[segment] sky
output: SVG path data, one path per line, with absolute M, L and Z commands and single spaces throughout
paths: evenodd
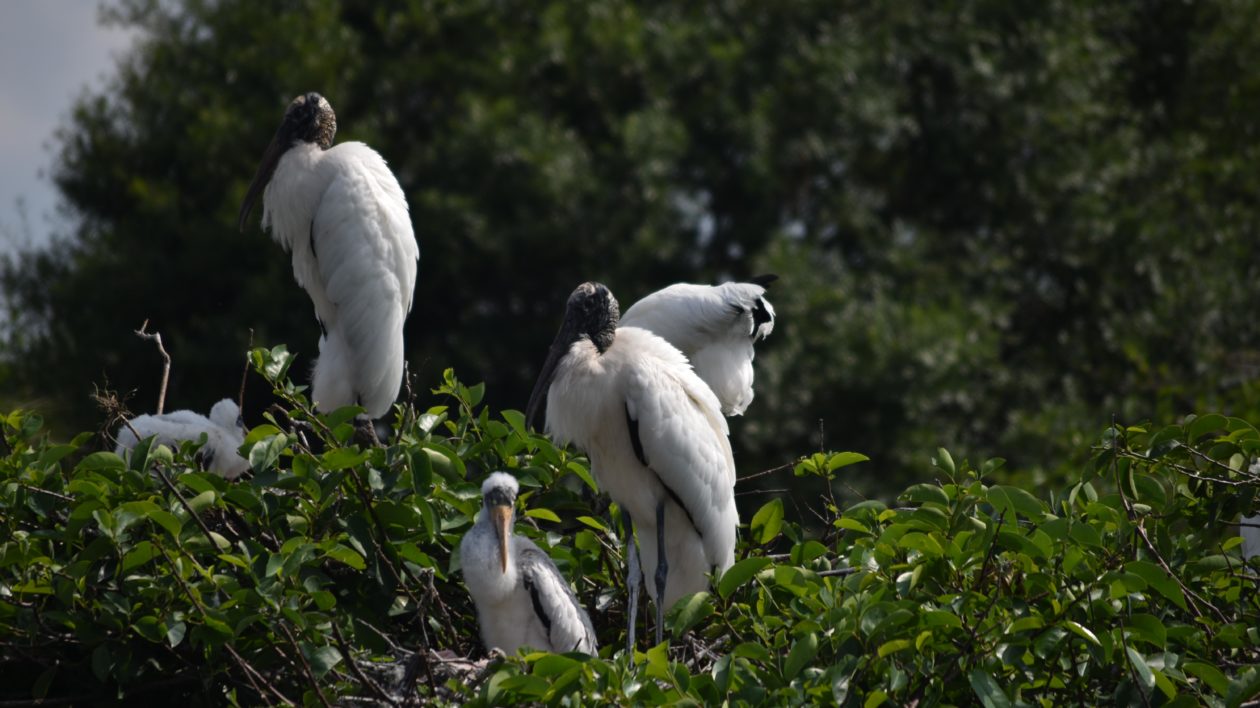
M 100 0 L 0 0 L 0 253 L 8 253 L 18 247 L 43 244 L 49 234 L 67 222 L 55 212 L 59 197 L 48 175 L 55 154 L 54 139 L 57 128 L 67 123 L 74 100 L 89 88 L 101 88 L 113 72 L 117 58 L 123 55 L 136 37 L 133 31 L 98 24 Z

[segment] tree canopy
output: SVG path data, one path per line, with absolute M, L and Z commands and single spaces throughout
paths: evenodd
M 79 222 L 47 248 L 7 260 L 0 281 L 9 311 L 4 389 L 11 401 L 38 401 L 64 433 L 93 423 L 92 382 L 139 392 L 132 405 L 142 411 L 155 398 L 158 364 L 150 346 L 130 333 L 147 318 L 173 353 L 172 406 L 202 408 L 236 390 L 247 344 L 287 343 L 309 367 L 319 328 L 282 252 L 254 224 L 239 234 L 233 220 L 253 168 L 292 95 L 318 89 L 337 109 L 342 140 L 363 139 L 388 160 L 406 191 L 422 254 L 415 305 L 407 326 L 408 362 L 418 382 L 434 381 L 448 365 L 486 384 L 496 406 L 521 407 L 571 287 L 587 278 L 606 282 L 625 304 L 672 281 L 711 282 L 775 271 L 780 324 L 759 355 L 757 398 L 733 435 L 740 469 L 764 469 L 792 460 L 799 451 L 843 445 L 868 452 L 881 472 L 854 484 L 887 495 L 909 481 L 920 451 L 944 444 L 962 452 L 1001 449 L 1023 470 L 1050 470 L 1116 415 L 1132 421 L 1205 404 L 1240 413 L 1257 409 L 1250 386 L 1260 334 L 1249 306 L 1255 300 L 1260 83 L 1249 70 L 1260 51 L 1256 6 L 1226 0 L 1137 2 L 781 3 L 485 2 L 155 2 L 124 0 L 111 8 L 112 19 L 143 31 L 108 89 L 82 99 L 59 134 L 55 181 Z M 268 391 L 251 391 L 247 420 L 256 421 Z

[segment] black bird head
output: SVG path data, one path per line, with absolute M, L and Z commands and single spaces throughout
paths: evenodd
M 316 92 L 309 92 L 294 99 L 286 110 L 284 118 L 264 154 L 243 202 L 238 217 L 238 228 L 242 231 L 255 202 L 271 178 L 280 159 L 286 151 L 300 142 L 315 144 L 326 150 L 332 146 L 337 126 L 335 113 L 326 99 Z
M 532 425 L 539 406 L 560 361 L 568 352 L 573 343 L 583 338 L 588 338 L 602 355 L 612 345 L 620 315 L 618 302 L 607 287 L 599 283 L 587 282 L 578 286 L 568 298 L 564 317 L 559 331 L 551 346 L 539 378 L 532 392 L 526 411 L 526 424 Z

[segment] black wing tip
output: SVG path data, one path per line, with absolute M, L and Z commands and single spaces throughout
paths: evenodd
M 776 274 L 769 273 L 771 274 L 763 274 L 751 277 L 748 282 L 765 287 L 778 280 L 779 276 Z

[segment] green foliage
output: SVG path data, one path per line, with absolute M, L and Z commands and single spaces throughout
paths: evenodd
M 827 520 L 823 533 L 811 533 L 775 499 L 763 505 L 742 533 L 736 563 L 707 591 L 683 598 L 667 614 L 670 643 L 624 654 L 624 589 L 614 513 L 593 497 L 586 462 L 525 429 L 519 411 L 490 412 L 483 385 L 466 386 L 447 370 L 428 408 L 405 401 L 385 446 L 363 449 L 354 442 L 353 409 L 317 415 L 286 375 L 294 357 L 279 347 L 253 350 L 250 362 L 287 404 L 244 442 L 253 477 L 232 484 L 196 468 L 194 443 L 172 450 L 142 442 L 127 462 L 110 452 L 90 452 L 90 435 L 54 445 L 35 414 L 14 411 L 0 420 L 5 445 L 0 463 L 0 671 L 3 698 L 195 700 L 200 703 L 382 699 L 410 665 L 423 664 L 398 697 L 471 703 L 764 703 L 1056 705 L 1238 705 L 1260 693 L 1260 566 L 1241 561 L 1230 521 L 1260 508 L 1260 482 L 1246 465 L 1260 454 L 1260 431 L 1244 420 L 1216 415 L 1188 418 L 1178 426 L 1109 427 L 1073 485 L 1048 495 L 988 481 L 1002 462 L 973 466 L 942 449 L 934 455 L 935 481 L 910 486 L 893 507 L 872 500 L 840 503 L 829 493 L 815 511 Z M 457 543 L 479 509 L 479 480 L 495 469 L 510 470 L 522 483 L 519 530 L 548 548 L 592 614 L 602 646 L 598 657 L 525 652 L 460 677 L 440 673 L 433 650 L 480 654 L 474 612 L 458 574 Z M 864 454 L 817 453 L 798 460 L 791 479 L 816 478 L 830 487 L 867 470 Z M 390 682 L 379 671 L 397 666 Z

